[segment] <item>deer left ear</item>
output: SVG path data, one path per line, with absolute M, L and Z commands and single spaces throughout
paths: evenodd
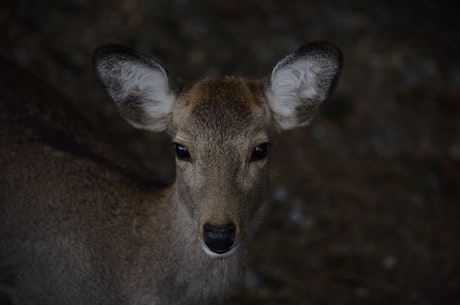
M 108 93 L 115 102 L 119 109 L 121 115 L 134 127 L 158 132 L 165 131 L 168 127 L 171 112 L 179 91 L 179 82 L 174 79 L 164 68 L 152 59 L 129 48 L 120 45 L 112 44 L 100 46 L 95 52 L 94 57 L 94 65 L 97 73 Z
M 316 42 L 305 45 L 286 57 L 277 64 L 274 68 L 265 91 L 269 104 L 274 114 L 274 118 L 280 129 L 285 130 L 309 124 L 319 111 L 320 107 L 329 95 L 340 72 L 342 64 L 342 55 L 338 48 L 327 43 L 321 42 Z

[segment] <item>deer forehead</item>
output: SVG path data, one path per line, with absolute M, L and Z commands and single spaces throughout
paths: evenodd
M 196 138 L 204 137 L 229 141 L 236 138 L 250 138 L 256 136 L 261 137 L 261 134 L 267 135 L 270 127 L 270 112 L 260 82 L 236 78 L 228 78 L 220 80 L 202 80 L 193 84 L 179 96 L 177 106 L 173 113 L 173 124 L 177 137 Z

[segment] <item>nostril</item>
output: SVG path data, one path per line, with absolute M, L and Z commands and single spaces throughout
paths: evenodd
M 208 224 L 204 224 L 203 229 L 204 241 L 207 247 L 212 251 L 220 254 L 228 252 L 232 247 L 235 241 L 236 226 L 234 224 L 230 224 L 223 226 L 215 226 Z

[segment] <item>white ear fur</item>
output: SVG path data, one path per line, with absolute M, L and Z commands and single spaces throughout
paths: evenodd
M 110 45 L 98 49 L 95 54 L 95 66 L 99 76 L 109 94 L 116 103 L 120 110 L 121 115 L 136 128 L 146 129 L 154 131 L 163 131 L 167 128 L 168 118 L 172 110 L 173 105 L 176 99 L 176 95 L 170 83 L 171 79 L 163 67 L 147 57 L 125 47 Z
M 321 105 L 328 96 L 339 73 L 341 66 L 341 57 L 340 52 L 336 48 L 324 43 L 312 43 L 301 48 L 289 55 L 278 63 L 273 70 L 270 79 L 269 85 L 266 89 L 266 95 L 270 106 L 274 114 L 275 119 L 281 129 L 285 130 L 309 124 L 316 115 L 319 110 Z

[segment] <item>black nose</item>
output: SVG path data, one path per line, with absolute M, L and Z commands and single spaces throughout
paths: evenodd
M 212 251 L 216 253 L 221 254 L 228 252 L 232 247 L 235 241 L 235 236 L 236 228 L 234 224 L 229 224 L 225 226 L 214 226 L 209 224 L 205 224 L 203 228 L 204 241 L 207 247 Z

